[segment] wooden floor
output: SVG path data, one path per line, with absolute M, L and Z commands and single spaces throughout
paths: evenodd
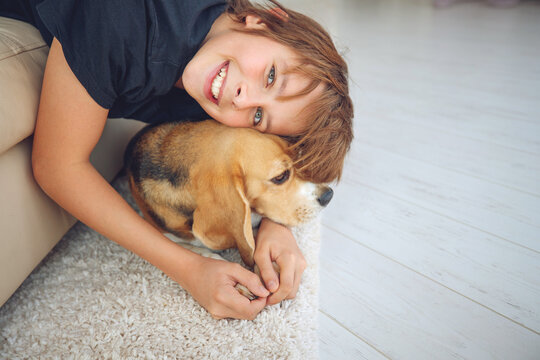
M 340 49 L 347 48 L 355 107 L 355 139 L 341 183 L 335 187 L 335 197 L 323 215 L 323 239 L 321 255 L 320 345 L 321 359 L 540 359 L 540 1 L 527 1 L 512 9 L 495 9 L 482 2 L 471 1 L 442 9 L 433 9 L 430 1 L 396 0 L 289 0 L 282 3 L 311 15 L 322 22 L 334 36 Z

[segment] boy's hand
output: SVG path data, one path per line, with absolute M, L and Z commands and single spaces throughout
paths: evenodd
M 256 241 L 256 248 L 254 256 L 255 261 L 260 270 L 262 277 L 267 289 L 273 293 L 268 299 L 267 304 L 270 305 L 276 304 L 285 299 L 291 299 L 295 297 L 298 290 L 302 274 L 306 267 L 306 262 L 294 238 L 290 229 L 263 217 L 260 225 Z M 274 269 L 272 263 L 274 260 L 280 268 L 279 278 Z
M 265 307 L 269 293 L 260 281 L 259 277 L 252 272 L 235 263 L 203 257 L 201 257 L 200 262 L 198 261 L 189 279 L 186 283 L 186 288 L 190 293 L 211 315 L 214 319 L 232 318 L 253 320 L 261 310 Z M 260 298 L 251 301 L 239 293 L 235 286 L 238 283 L 244 285 L 254 294 Z

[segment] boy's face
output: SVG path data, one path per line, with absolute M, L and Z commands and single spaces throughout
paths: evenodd
M 305 88 L 309 84 L 309 80 L 297 74 L 285 74 L 286 69 L 295 65 L 295 53 L 287 47 L 267 38 L 239 32 L 228 29 L 216 33 L 208 37 L 194 57 L 188 64 L 182 76 L 183 87 L 202 107 L 211 117 L 224 124 L 235 127 L 251 127 L 264 132 L 281 135 L 296 135 L 308 126 L 297 119 L 301 111 L 321 93 L 322 85 L 307 95 L 285 100 L 278 100 L 278 97 L 294 95 Z M 248 20 L 240 26 L 265 26 L 258 23 L 250 23 L 254 18 Z

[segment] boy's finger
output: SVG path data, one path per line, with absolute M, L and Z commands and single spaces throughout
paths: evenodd
M 239 294 L 234 288 L 229 288 L 228 293 L 229 301 L 227 306 L 230 312 L 230 317 L 240 319 L 253 320 L 261 310 L 265 307 L 266 303 L 266 298 L 259 298 L 251 301 L 245 297 Z
M 299 287 L 301 282 L 302 274 L 297 271 L 295 274 L 294 282 L 293 287 L 291 291 L 287 296 L 286 299 L 292 299 L 296 297 Z
M 266 287 L 272 293 L 277 291 L 279 286 L 279 280 L 278 275 L 275 271 L 270 257 L 262 257 L 256 265 L 259 269 L 260 275 L 263 280 Z
M 291 299 L 295 298 L 301 283 L 302 276 L 305 269 L 305 266 L 298 266 L 297 264 L 297 268 L 295 272 L 293 287 L 291 291 L 286 298 Z
M 283 261 L 277 258 L 276 262 L 280 268 L 280 282 L 278 290 L 268 298 L 268 304 L 271 305 L 276 304 L 280 302 L 286 298 L 291 292 L 293 288 L 294 284 L 295 274 L 295 269 L 292 261 Z

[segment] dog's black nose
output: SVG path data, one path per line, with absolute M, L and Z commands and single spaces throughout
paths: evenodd
M 324 207 L 329 203 L 333 196 L 333 191 L 331 188 L 327 187 L 323 193 L 317 199 L 320 205 Z

